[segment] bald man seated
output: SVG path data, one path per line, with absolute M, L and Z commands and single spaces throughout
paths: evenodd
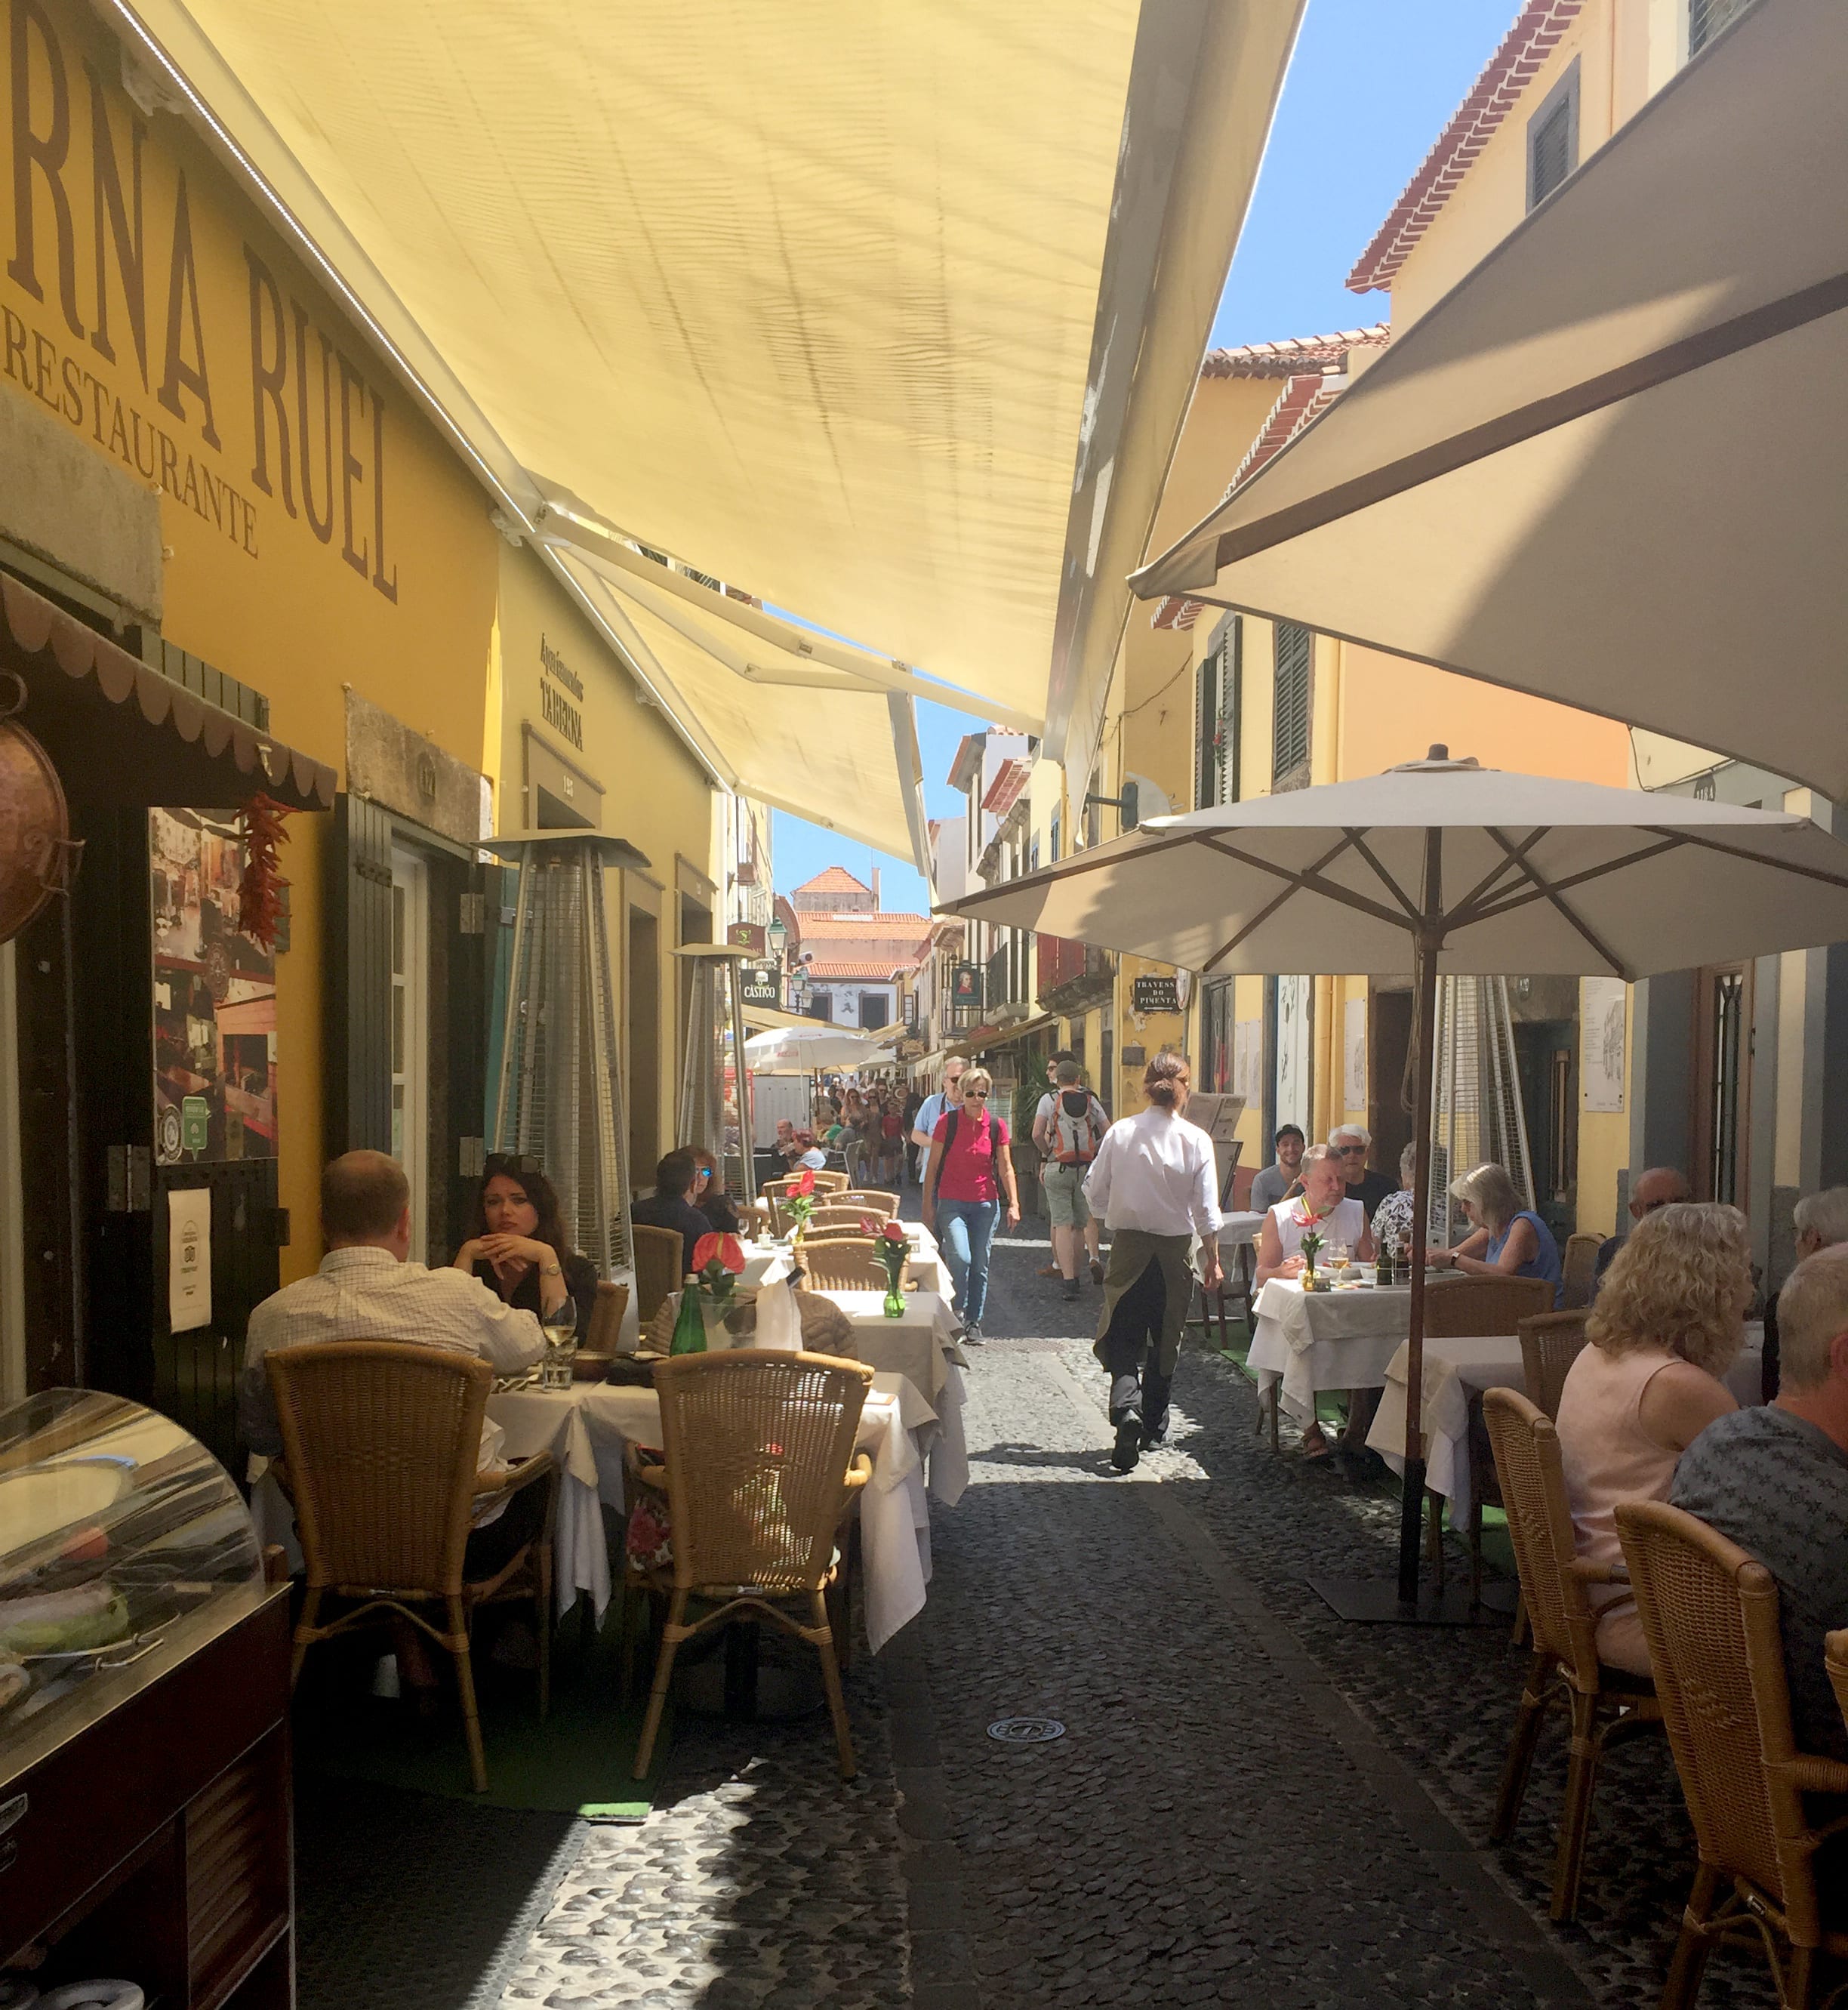
M 1647 1215 L 1670 1204 L 1693 1200 L 1691 1185 L 1684 1174 L 1672 1167 L 1655 1167 L 1644 1171 L 1633 1184 L 1627 1209 L 1633 1220 L 1640 1221 Z M 1623 1243 L 1622 1237 L 1612 1236 L 1601 1243 L 1596 1259 L 1594 1291 L 1601 1284 L 1607 1269 Z

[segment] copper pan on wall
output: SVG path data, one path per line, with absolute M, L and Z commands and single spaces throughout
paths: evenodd
M 0 943 L 10 939 L 27 927 L 55 894 L 67 892 L 83 847 L 70 838 L 68 807 L 60 777 L 41 744 L 16 717 L 27 701 L 24 680 L 9 673 L 0 674 Z

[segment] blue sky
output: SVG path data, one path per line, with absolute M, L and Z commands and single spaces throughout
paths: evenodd
M 1343 279 L 1516 14 L 1516 0 L 1421 0 L 1410 7 L 1382 0 L 1311 0 L 1251 208 L 1211 334 L 1214 346 L 1230 346 L 1354 326 L 1382 318 L 1385 295 L 1349 293 Z M 782 811 L 773 812 L 775 885 L 785 892 L 835 863 L 864 879 L 878 865 L 885 907 L 923 911 L 927 903 L 924 880 L 910 867 Z M 981 723 L 924 701 L 917 707 L 929 813 L 952 815 L 960 804 L 945 781 L 959 737 Z

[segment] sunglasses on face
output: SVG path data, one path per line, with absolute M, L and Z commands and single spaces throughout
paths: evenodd
M 1364 1156 L 1367 1148 L 1360 1145 L 1352 1145 L 1338 1148 L 1339 1156 Z
M 991 1092 L 987 1088 L 972 1088 L 964 1092 L 965 1099 L 988 1099 Z

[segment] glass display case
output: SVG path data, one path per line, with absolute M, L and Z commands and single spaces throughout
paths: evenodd
M 177 1422 L 126 1400 L 96 1392 L 54 1390 L 0 1412 L 0 1983 L 24 1975 L 42 1987 L 100 1975 L 129 1976 L 162 2005 L 286 2005 L 293 1997 L 288 1756 L 289 1592 L 268 1581 L 262 1550 L 243 1498 L 223 1466 Z

